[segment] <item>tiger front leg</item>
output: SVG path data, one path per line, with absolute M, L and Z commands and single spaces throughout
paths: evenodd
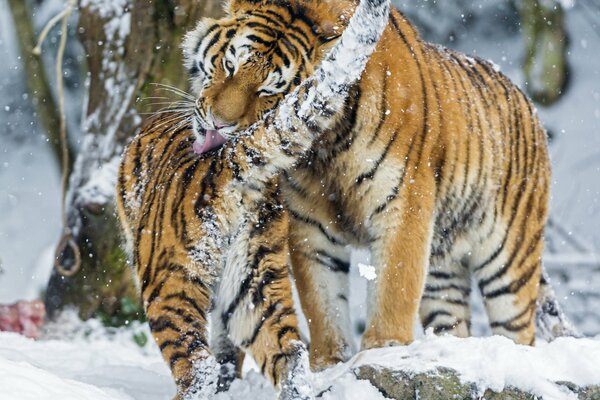
M 377 273 L 376 279 L 369 284 L 369 316 L 366 330 L 362 340 L 362 348 L 366 349 L 407 344 L 413 341 L 413 330 L 423 291 L 429 257 L 433 226 L 433 196 L 427 194 L 434 193 L 427 184 L 428 180 L 421 181 L 417 178 L 411 180 L 412 184 L 402 187 L 395 198 L 388 196 L 385 202 L 375 206 L 370 218 L 372 234 L 374 241 L 371 247 Z
M 199 280 L 190 277 L 182 265 L 170 264 L 162 268 L 155 268 L 155 275 L 142 281 L 142 293 L 149 325 L 153 336 L 171 370 L 177 386 L 176 400 L 201 400 L 210 399 L 217 392 L 218 374 L 219 368 L 216 360 L 209 350 L 207 340 L 207 324 L 206 315 L 210 302 L 210 289 Z

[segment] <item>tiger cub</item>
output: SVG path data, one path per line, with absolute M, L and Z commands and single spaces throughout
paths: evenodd
M 313 146 L 313 151 L 282 178 L 282 192 L 289 210 L 291 260 L 300 298 L 311 332 L 311 366 L 322 368 L 346 359 L 353 353 L 348 304 L 349 246 L 370 248 L 378 276 L 370 285 L 369 314 L 362 346 L 368 348 L 407 343 L 413 340 L 413 323 L 419 310 L 423 325 L 437 332 L 466 336 L 470 333 L 470 312 L 468 304 L 471 277 L 475 277 L 483 296 L 492 331 L 526 344 L 534 343 L 536 311 L 544 333 L 568 333 L 556 302 L 542 275 L 543 230 L 547 216 L 550 171 L 545 132 L 527 97 L 490 63 L 424 42 L 403 15 L 394 8 L 383 35 L 361 81 L 352 86 L 342 117 Z M 228 12 L 237 18 L 207 25 L 205 40 L 189 50 L 199 62 L 189 67 L 201 100 L 198 104 L 198 118 L 226 135 L 241 130 L 258 120 L 318 62 L 323 43 L 333 43 L 343 30 L 346 11 L 354 9 L 354 0 L 230 0 Z M 268 60 L 264 70 L 254 71 L 251 67 L 255 53 Z
M 339 122 L 350 87 L 358 80 L 380 36 L 388 17 L 389 0 L 363 0 L 340 41 L 333 47 L 312 77 L 307 79 L 272 112 L 246 132 L 239 133 L 219 151 L 207 153 L 221 144 L 212 127 L 206 127 L 195 115 L 169 114 L 153 119 L 146 124 L 125 151 L 119 172 L 117 192 L 119 216 L 132 254 L 151 331 L 177 382 L 179 399 L 205 399 L 226 388 L 239 370 L 238 348 L 249 352 L 272 382 L 281 388 L 280 399 L 313 399 L 308 378 L 308 353 L 300 339 L 287 270 L 287 215 L 278 196 L 277 175 L 281 170 L 292 167 L 306 152 L 321 134 Z M 209 32 L 197 30 L 188 36 L 187 42 L 201 42 Z M 260 71 L 268 68 L 267 60 L 254 53 L 254 68 Z M 210 345 L 206 322 L 210 311 L 211 323 Z M 189 65 L 197 62 L 188 58 Z

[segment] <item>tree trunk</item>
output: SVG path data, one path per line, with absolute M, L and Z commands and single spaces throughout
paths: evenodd
M 188 81 L 183 69 L 180 51 L 182 36 L 203 16 L 218 17 L 222 10 L 220 2 L 191 0 L 158 0 L 151 2 L 144 0 L 95 0 L 80 8 L 79 24 L 82 42 L 88 61 L 88 101 L 84 124 L 84 138 L 71 175 L 66 201 L 68 213 L 68 226 L 56 252 L 58 265 L 62 267 L 63 274 L 54 271 L 49 282 L 45 302 L 50 316 L 67 306 L 78 306 L 82 319 L 97 315 L 106 316 L 112 321 L 127 319 L 138 312 L 127 305 L 139 304 L 138 296 L 129 272 L 125 255 L 121 248 L 120 231 L 115 215 L 114 198 L 118 165 L 123 148 L 142 121 L 139 112 L 142 105 L 141 100 L 156 93 L 156 88 L 149 83 L 164 83 L 185 89 Z M 76 274 L 67 277 L 64 271 Z M 77 247 L 69 247 L 67 243 L 72 243 Z
M 555 0 L 548 1 L 544 0 L 524 0 L 519 3 L 525 46 L 524 71 L 527 91 L 533 100 L 543 105 L 550 105 L 558 100 L 566 89 L 568 84 L 569 69 L 567 60 L 568 40 L 564 18 L 564 11 L 559 1 Z

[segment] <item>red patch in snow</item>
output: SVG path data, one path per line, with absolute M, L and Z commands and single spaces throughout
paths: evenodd
M 46 315 L 44 304 L 38 299 L 33 301 L 20 301 L 11 305 L 0 305 L 0 331 L 15 332 L 23 335 L 29 338 L 36 339 L 40 336 L 40 329 L 44 322 L 45 313 Z

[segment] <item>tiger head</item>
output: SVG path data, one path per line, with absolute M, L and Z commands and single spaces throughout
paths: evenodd
M 265 113 L 277 106 L 280 100 L 312 73 L 315 67 L 340 36 L 347 24 L 356 4 L 350 0 L 230 0 L 225 18 L 217 20 L 207 18 L 200 21 L 194 30 L 186 35 L 183 45 L 185 66 L 191 78 L 192 90 L 197 99 L 193 119 L 194 130 L 197 140 L 195 146 L 197 153 L 204 153 L 219 146 L 263 117 Z

